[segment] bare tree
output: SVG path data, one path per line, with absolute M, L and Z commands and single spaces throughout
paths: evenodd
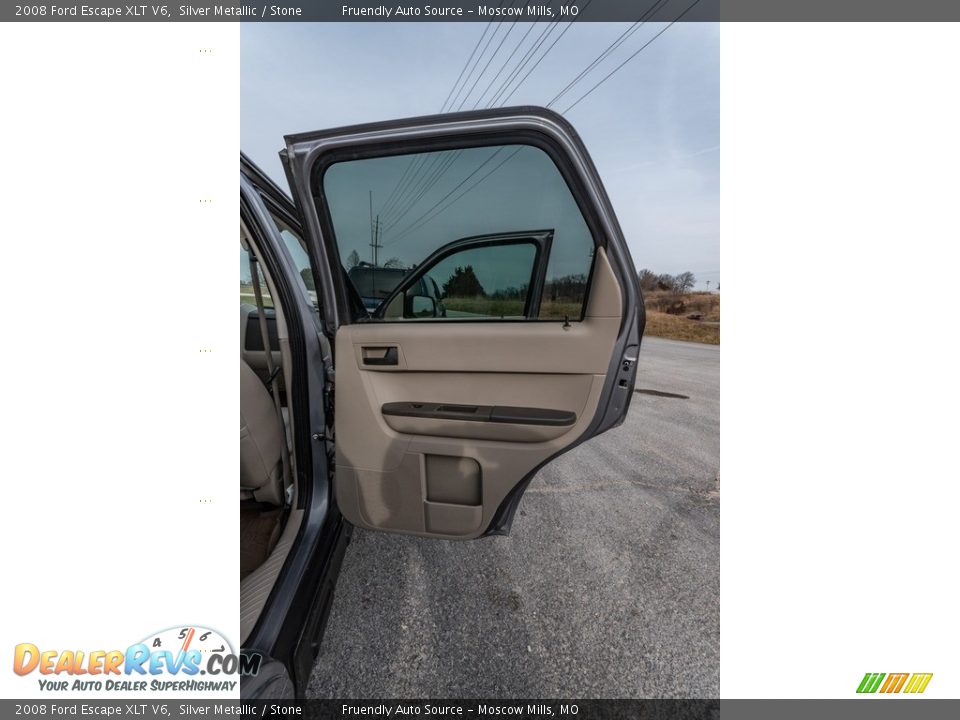
M 346 268 L 349 270 L 356 266 L 360 263 L 360 259 L 358 254 L 356 250 L 352 250 L 348 256 L 346 262 Z
M 672 275 L 664 273 L 657 276 L 657 289 L 667 291 L 676 291 L 676 280 Z
M 645 292 L 649 292 L 655 290 L 657 287 L 657 283 L 658 277 L 656 273 L 646 268 L 639 271 L 639 282 L 641 290 Z
M 694 287 L 696 283 L 695 275 L 691 271 L 686 271 L 679 274 L 674 278 L 675 291 L 678 293 L 686 293 Z

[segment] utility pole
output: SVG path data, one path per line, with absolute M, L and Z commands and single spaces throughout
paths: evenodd
M 369 190 L 369 206 L 370 222 L 371 240 L 370 244 L 371 248 L 371 258 L 374 267 L 378 267 L 378 249 L 383 246 L 379 244 L 380 227 L 379 212 L 376 217 L 376 221 L 374 221 L 373 209 L 372 190 Z
M 375 223 L 373 227 L 373 241 L 371 244 L 373 256 L 373 263 L 375 267 L 379 267 L 379 249 L 383 246 L 379 243 L 381 227 L 378 213 L 376 217 Z
M 369 213 L 370 221 L 371 245 L 372 247 L 375 241 L 374 238 L 373 212 L 372 205 L 372 190 L 369 190 Z M 374 266 L 376 261 L 372 255 L 372 260 L 374 260 Z

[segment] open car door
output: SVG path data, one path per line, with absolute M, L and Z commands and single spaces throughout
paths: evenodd
M 448 539 L 467 539 L 507 532 L 523 491 L 538 469 L 558 455 L 624 421 L 632 397 L 644 317 L 636 271 L 601 180 L 577 134 L 561 116 L 541 108 L 522 107 L 425 117 L 288 136 L 283 161 L 305 225 L 325 327 L 335 346 L 335 495 L 341 512 L 351 523 L 364 528 Z

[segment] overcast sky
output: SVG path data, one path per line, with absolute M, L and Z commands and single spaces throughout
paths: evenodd
M 714 288 L 719 280 L 719 25 L 678 22 L 566 115 L 582 137 L 599 170 L 627 238 L 637 267 L 672 273 L 693 270 L 701 288 L 708 279 Z M 364 122 L 427 114 L 439 111 L 484 29 L 485 23 L 331 23 L 327 24 L 247 23 L 241 25 L 241 141 L 243 150 L 285 189 L 286 181 L 277 155 L 285 134 Z M 629 26 L 625 24 L 575 22 L 507 103 L 545 105 Z M 659 31 L 663 24 L 644 25 L 562 99 L 557 109 L 563 110 Z M 482 60 L 478 73 L 504 36 L 505 41 L 463 108 L 470 109 L 530 26 L 502 24 Z M 536 24 L 495 86 L 494 90 L 545 26 Z M 548 47 L 565 23 L 542 46 Z

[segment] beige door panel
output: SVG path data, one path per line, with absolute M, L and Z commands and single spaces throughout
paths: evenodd
M 430 372 L 582 373 L 589 374 L 605 373 L 610 359 L 610 345 L 597 342 L 608 337 L 616 338 L 620 317 L 588 318 L 586 322 L 572 322 L 566 330 L 561 322 L 448 322 L 436 321 L 355 325 L 348 328 L 360 332 L 350 335 L 355 362 L 367 371 L 392 373 L 407 370 Z M 364 362 L 363 353 L 390 347 L 399 347 L 399 363 L 395 365 L 369 365 Z M 339 344 L 341 338 L 342 327 L 337 336 Z
M 620 324 L 620 292 L 603 251 L 599 249 L 586 317 L 564 329 L 562 322 L 450 322 L 369 323 L 341 326 L 336 339 L 337 448 L 336 493 L 340 510 L 349 521 L 362 527 L 461 540 L 481 536 L 511 489 L 535 468 L 579 439 L 592 421 L 597 408 Z M 553 410 L 575 415 L 569 425 L 489 422 L 382 414 L 387 403 L 425 403 Z M 395 348 L 396 365 L 368 365 L 369 360 L 384 360 L 387 348 Z

